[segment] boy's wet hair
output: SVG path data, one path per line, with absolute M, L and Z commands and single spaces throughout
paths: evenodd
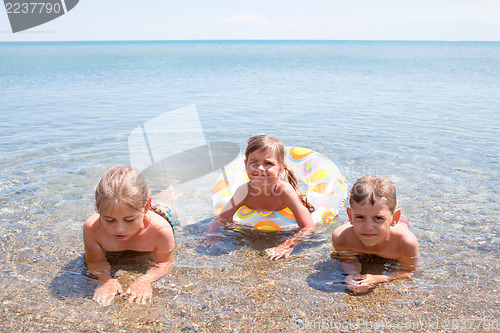
M 245 153 L 245 159 L 248 160 L 249 155 L 253 152 L 263 150 L 270 150 L 275 152 L 276 158 L 280 166 L 284 169 L 287 180 L 290 183 L 297 193 L 299 199 L 306 208 L 311 212 L 315 210 L 314 206 L 309 202 L 306 195 L 300 192 L 299 187 L 299 183 L 292 170 L 288 169 L 285 165 L 285 148 L 282 142 L 277 138 L 267 135 L 258 135 L 249 138 L 247 142 L 247 147 Z
M 354 183 L 351 189 L 349 201 L 350 205 L 354 202 L 362 205 L 368 202 L 373 206 L 377 200 L 384 200 L 384 202 L 389 208 L 392 213 L 395 211 L 397 204 L 396 190 L 393 182 L 389 179 L 385 177 L 371 176 L 363 176 Z

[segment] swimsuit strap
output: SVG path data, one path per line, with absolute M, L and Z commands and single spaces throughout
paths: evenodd
M 170 218 L 171 214 L 171 210 L 167 207 L 163 205 L 156 203 L 152 203 L 149 209 L 166 219 L 171 226 L 173 231 L 175 231 L 174 229 L 174 225 L 171 220 Z M 177 224 L 179 223 L 174 223 Z

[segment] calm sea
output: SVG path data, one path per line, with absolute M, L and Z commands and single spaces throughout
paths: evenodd
M 255 134 L 270 134 L 281 138 L 284 143 L 318 150 L 336 163 L 350 184 L 365 173 L 389 176 L 397 185 L 399 204 L 420 241 L 421 273 L 400 287 L 413 291 L 404 296 L 396 283 L 380 287 L 367 298 L 382 292 L 397 292 L 407 312 L 419 313 L 414 303 L 425 304 L 427 313 L 449 307 L 454 318 L 485 307 L 480 302 L 488 302 L 494 313 L 480 313 L 476 316 L 500 319 L 498 302 L 493 297 L 499 282 L 500 122 L 500 42 L 258 41 L 186 41 L 180 42 L 106 42 L 0 43 L 0 302 L 6 310 L 2 318 L 13 325 L 19 309 L 30 325 L 43 325 L 44 319 L 35 320 L 36 312 L 53 319 L 54 328 L 60 318 L 73 318 L 75 323 L 88 316 L 103 326 L 131 321 L 114 312 L 105 317 L 90 299 L 94 281 L 81 274 L 82 223 L 93 211 L 93 187 L 111 165 L 130 164 L 128 138 L 134 129 L 152 118 L 188 105 L 196 105 L 206 142 L 223 141 L 237 144 L 244 150 L 246 139 Z M 240 270 L 242 250 L 254 266 L 268 264 L 253 248 L 247 238 L 227 245 L 226 252 L 215 255 L 199 249 L 199 238 L 212 214 L 210 202 L 211 190 L 216 173 L 179 185 L 173 194 L 185 213 L 177 234 L 178 252 L 174 283 L 158 282 L 155 305 L 170 304 L 168 310 L 149 309 L 165 322 L 204 326 L 193 318 L 183 319 L 176 311 L 204 305 L 204 289 L 195 289 L 190 300 L 171 304 L 172 285 L 190 286 L 195 270 L 218 267 Z M 347 220 L 342 212 L 334 224 L 324 229 L 313 244 L 297 252 L 294 263 L 283 261 L 271 267 L 268 278 L 279 284 L 285 277 L 292 286 L 305 285 L 310 291 L 301 289 L 304 305 L 288 317 L 307 318 L 316 298 L 337 299 L 357 307 L 363 301 L 326 282 L 342 282 L 341 268 L 325 268 L 323 277 L 282 271 L 298 264 L 304 272 L 329 260 L 331 230 Z M 249 302 L 243 309 L 219 320 L 237 324 L 240 312 L 256 315 L 258 298 L 243 292 L 243 299 Z M 222 298 L 234 292 L 235 285 L 224 286 L 218 294 Z M 449 297 L 446 304 L 431 296 Z M 284 293 L 282 302 L 296 299 Z M 392 303 L 394 317 L 401 312 Z M 84 315 L 81 309 L 92 309 L 93 313 Z M 67 308 L 66 313 L 50 309 Z M 125 303 L 116 302 L 115 311 Z

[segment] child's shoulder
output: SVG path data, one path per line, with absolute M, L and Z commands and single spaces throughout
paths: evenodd
M 282 180 L 276 184 L 280 187 L 281 192 L 290 195 L 292 194 L 296 194 L 297 192 L 292 185 L 287 181 Z
M 85 252 L 92 253 L 99 253 L 104 250 L 100 244 L 101 237 L 99 227 L 99 213 L 95 213 L 89 217 L 85 222 L 83 228 L 83 237 Z
M 397 223 L 395 227 L 391 228 L 391 230 L 392 230 L 399 235 L 401 241 L 411 241 L 416 240 L 416 237 L 406 224 L 402 223 Z
M 97 222 L 99 221 L 99 217 L 100 217 L 98 213 L 94 213 L 94 214 L 87 218 L 85 222 L 84 223 L 84 229 L 92 229 L 96 227 L 97 227 Z
M 337 247 L 341 247 L 346 246 L 352 244 L 353 240 L 355 240 L 355 235 L 351 224 L 349 223 L 345 223 L 335 229 L 332 235 L 332 241 L 334 246 Z
M 159 231 L 170 233 L 173 233 L 173 228 L 171 225 L 164 217 L 153 211 L 150 211 L 150 220 L 151 226 L 155 229 Z
M 237 202 L 244 201 L 248 195 L 253 189 L 253 188 L 250 184 L 250 182 L 246 182 L 238 186 L 233 195 L 232 198 L 234 200 Z
M 151 211 L 150 218 L 150 223 L 149 232 L 147 233 L 149 241 L 155 246 L 155 251 L 160 252 L 170 251 L 174 248 L 175 244 L 173 228 L 170 224 L 166 219 L 155 212 Z
M 413 232 L 409 230 L 409 228 L 405 225 L 396 225 L 395 232 L 397 233 L 398 249 L 399 254 L 403 256 L 412 257 L 418 255 L 418 242 L 417 238 Z

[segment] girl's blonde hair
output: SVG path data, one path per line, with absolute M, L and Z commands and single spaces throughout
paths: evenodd
M 248 160 L 250 153 L 261 150 L 269 150 L 274 151 L 277 159 L 280 166 L 284 169 L 287 180 L 292 186 L 295 190 L 302 204 L 311 212 L 315 210 L 314 206 L 309 202 L 306 195 L 300 192 L 299 187 L 299 183 L 292 170 L 288 169 L 285 165 L 285 148 L 281 141 L 274 137 L 267 135 L 258 135 L 252 137 L 248 139 L 247 143 L 247 147 L 245 153 L 245 158 Z
M 96 207 L 97 212 L 101 213 L 110 204 L 120 204 L 137 210 L 143 212 L 147 205 L 150 194 L 145 178 L 138 170 L 129 166 L 116 166 L 109 169 L 103 176 L 97 185 L 95 193 Z M 150 205 L 150 209 L 166 219 L 172 225 L 170 219 L 159 209 Z
M 364 176 L 358 179 L 353 185 L 350 194 L 349 202 L 351 206 L 353 202 L 355 202 L 362 205 L 368 202 L 373 206 L 377 200 L 381 199 L 385 200 L 384 204 L 388 206 L 392 213 L 395 211 L 397 204 L 396 190 L 393 182 L 389 179 L 385 177 L 372 176 Z

